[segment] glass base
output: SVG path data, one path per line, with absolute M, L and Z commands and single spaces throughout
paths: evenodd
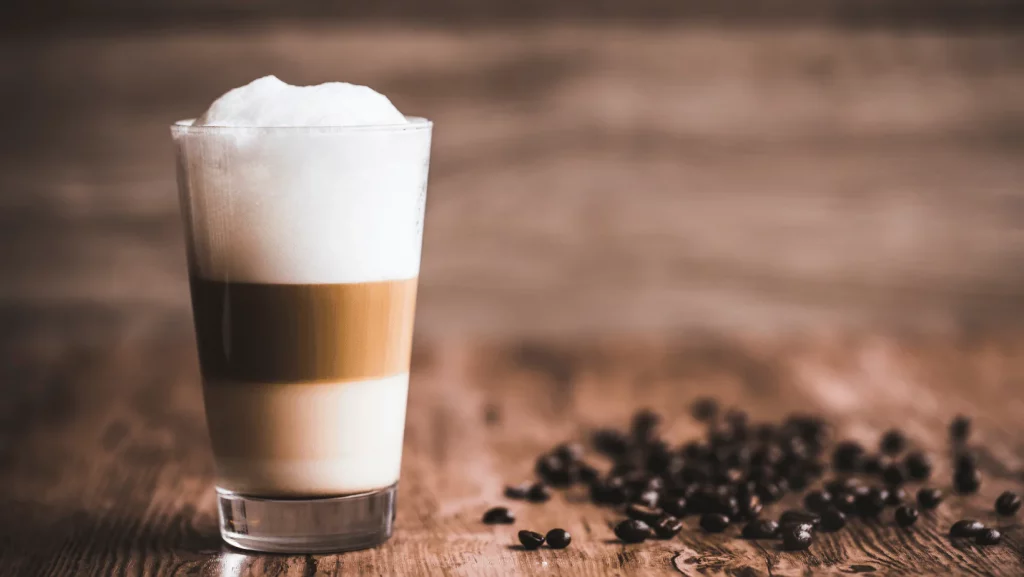
M 247 550 L 278 553 L 319 553 L 348 551 L 369 548 L 383 543 L 391 536 L 395 514 L 397 483 L 386 488 L 364 493 L 331 498 L 299 499 L 271 499 L 246 496 L 217 488 L 221 537 L 231 545 Z

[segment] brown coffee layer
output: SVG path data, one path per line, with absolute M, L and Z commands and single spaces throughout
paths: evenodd
M 380 282 L 333 284 L 269 284 L 211 281 L 191 275 L 192 301 L 201 368 L 204 377 L 221 380 L 280 383 L 374 379 L 406 372 L 409 366 L 417 284 L 417 278 Z

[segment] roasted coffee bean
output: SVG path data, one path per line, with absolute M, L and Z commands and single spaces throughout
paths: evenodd
M 950 436 L 952 441 L 957 444 L 962 444 L 966 442 L 970 434 L 971 426 L 971 422 L 969 418 L 959 414 L 952 422 L 950 426 Z
M 955 538 L 967 538 L 976 536 L 985 529 L 984 525 L 976 520 L 964 519 L 954 523 L 950 529 L 949 536 Z
M 902 527 L 908 527 L 912 525 L 917 521 L 919 514 L 916 508 L 908 506 L 901 506 L 895 510 L 895 519 L 898 525 Z
M 629 443 L 628 439 L 622 432 L 612 429 L 599 429 L 593 434 L 592 439 L 595 448 L 600 452 L 614 457 L 626 453 L 629 447 Z
M 700 520 L 700 526 L 706 531 L 710 533 L 719 533 L 723 531 L 728 527 L 730 520 L 727 516 L 717 513 L 705 513 Z
M 856 505 L 858 514 L 863 517 L 868 518 L 876 518 L 884 509 L 888 495 L 888 491 L 883 490 L 876 488 L 872 488 L 866 493 L 857 497 Z
M 894 429 L 886 432 L 882 437 L 880 443 L 880 450 L 884 453 L 894 455 L 902 452 L 906 444 L 906 439 L 901 431 Z
M 748 520 L 757 518 L 761 513 L 763 509 L 763 505 L 759 497 L 755 495 L 748 495 L 738 499 L 739 509 L 738 514 L 735 520 Z
M 596 468 L 589 464 L 581 461 L 577 463 L 577 468 L 579 480 L 584 483 L 590 483 L 599 477 L 599 473 Z
M 654 439 L 657 435 L 657 428 L 661 420 L 659 415 L 648 409 L 644 409 L 637 412 L 633 417 L 630 429 L 632 435 L 635 440 L 641 442 L 647 442 Z
M 640 493 L 633 498 L 633 502 L 653 508 L 658 506 L 660 498 L 659 492 L 655 490 L 647 490 Z
M 669 539 L 679 534 L 683 526 L 680 520 L 670 515 L 664 515 L 653 524 L 652 528 L 656 536 L 660 539 Z
M 895 507 L 901 505 L 906 501 L 907 495 L 905 489 L 902 487 L 890 487 L 888 495 L 886 499 L 886 504 Z
M 771 504 L 777 502 L 784 496 L 785 492 L 778 483 L 766 483 L 758 486 L 757 493 L 764 504 Z
M 885 468 L 891 464 L 891 459 L 885 455 L 868 455 L 863 462 L 863 470 L 866 474 L 873 475 L 881 475 Z
M 504 494 L 506 498 L 517 500 L 525 499 L 528 497 L 529 491 L 532 485 L 531 483 L 523 483 L 518 485 L 510 485 L 505 487 Z
M 665 513 L 678 518 L 684 518 L 688 513 L 687 506 L 688 500 L 684 497 L 675 497 L 661 500 L 660 504 Z
M 789 551 L 796 551 L 805 550 L 809 548 L 813 541 L 813 531 L 807 529 L 807 525 L 793 525 L 789 526 L 784 526 L 780 529 L 783 549 Z
M 835 508 L 830 508 L 822 513 L 820 527 L 822 531 L 829 532 L 833 532 L 841 530 L 846 525 L 846 517 L 844 513 Z
M 803 471 L 796 471 L 787 476 L 787 479 L 791 488 L 795 491 L 801 491 L 807 487 L 810 483 L 808 476 Z
M 838 444 L 833 453 L 833 466 L 837 471 L 844 472 L 856 472 L 861 470 L 865 453 L 864 448 L 858 443 L 851 441 L 845 441 Z
M 1002 535 L 997 529 L 987 528 L 978 533 L 975 538 L 975 542 L 979 545 L 987 546 L 999 544 L 1001 541 Z
M 731 519 L 739 518 L 739 505 L 738 501 L 735 497 L 727 495 L 719 496 L 716 502 L 714 508 L 711 512 L 721 514 Z
M 767 443 L 775 438 L 778 432 L 777 426 L 769 423 L 763 423 L 755 426 L 753 429 L 753 437 L 757 440 L 763 443 Z
M 781 514 L 779 521 L 780 525 L 785 526 L 793 524 L 809 524 L 813 527 L 818 527 L 821 522 L 821 516 L 815 513 L 808 512 L 797 510 L 787 510 Z
M 910 478 L 916 480 L 925 480 L 930 477 L 932 470 L 932 464 L 930 459 L 923 452 L 911 452 L 906 457 L 904 461 L 904 465 Z
M 528 492 L 527 497 L 528 500 L 535 503 L 540 503 L 547 502 L 551 497 L 551 491 L 543 482 L 537 482 L 532 485 Z
M 639 520 L 631 519 L 620 522 L 614 529 L 615 535 L 622 541 L 626 543 L 639 543 L 644 541 L 651 536 L 651 528 L 644 522 Z
M 534 550 L 538 548 L 543 544 L 545 537 L 539 533 L 526 530 L 522 530 L 518 532 L 518 539 L 526 550 Z
M 559 445 L 552 450 L 552 454 L 553 454 L 566 462 L 575 462 L 580 460 L 583 455 L 583 448 L 581 444 L 574 442 L 564 443 Z
M 981 474 L 975 469 L 973 470 L 962 470 L 957 472 L 954 477 L 954 487 L 957 492 L 961 494 L 974 494 L 979 490 L 981 483 Z
M 649 525 L 651 525 L 660 518 L 663 516 L 663 510 L 636 504 L 632 504 L 627 507 L 625 513 L 629 518 L 643 521 Z
M 578 479 L 576 469 L 572 463 L 567 462 L 560 457 L 554 454 L 548 454 L 540 457 L 536 462 L 535 471 L 540 478 L 554 486 L 561 487 L 568 486 Z
M 754 520 L 746 524 L 742 530 L 741 536 L 746 539 L 771 539 L 777 537 L 779 529 L 778 523 L 771 520 Z
M 549 547 L 553 549 L 565 549 L 571 542 L 571 537 L 570 533 L 560 528 L 556 528 L 549 531 L 544 538 Z
M 832 502 L 832 494 L 827 491 L 810 491 L 804 498 L 804 504 L 805 508 L 812 512 L 821 513 L 828 509 Z
M 923 509 L 928 510 L 934 509 L 943 501 L 943 494 L 939 489 L 933 488 L 921 488 L 917 494 L 917 501 L 919 506 Z
M 692 414 L 695 419 L 705 422 L 713 420 L 717 416 L 719 409 L 718 403 L 712 398 L 703 397 L 696 400 L 692 406 Z
M 833 498 L 833 506 L 844 514 L 849 515 L 856 512 L 856 496 L 849 493 L 843 493 Z
M 1016 494 L 1007 490 L 999 496 L 995 502 L 995 509 L 998 514 L 1004 516 L 1011 516 L 1015 514 L 1020 510 L 1022 502 L 1020 497 Z
M 882 477 L 886 484 L 893 486 L 898 486 L 903 484 L 907 479 L 907 475 L 903 467 L 900 463 L 890 463 L 882 472 Z
M 515 520 L 515 516 L 505 507 L 495 507 L 486 511 L 483 516 L 482 521 L 486 524 L 512 524 Z
M 842 477 L 833 479 L 825 483 L 824 488 L 835 497 L 840 494 L 852 492 L 860 484 L 856 479 L 848 477 Z
M 977 460 L 974 454 L 969 451 L 962 451 L 957 453 L 954 463 L 954 473 L 970 473 L 977 470 Z

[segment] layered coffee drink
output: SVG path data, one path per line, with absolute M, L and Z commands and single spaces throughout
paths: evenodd
M 178 174 L 186 233 L 192 302 L 208 424 L 222 498 L 249 498 L 245 512 L 271 501 L 335 503 L 335 523 L 343 525 L 354 501 L 338 498 L 387 495 L 389 508 L 399 479 L 425 202 L 431 126 L 427 120 L 403 117 L 386 98 L 368 88 L 340 83 L 296 88 L 269 76 L 223 95 L 197 120 L 180 122 L 172 129 L 178 148 Z M 295 529 L 293 519 L 272 521 L 289 527 L 285 539 L 325 530 L 323 513 L 318 528 Z M 244 542 L 242 546 L 267 550 L 303 550 L 301 546 Z M 311 544 L 305 550 L 342 549 L 357 546 L 348 536 L 334 547 Z M 283 510 L 280 504 L 263 522 L 260 531 Z M 227 529 L 238 540 L 237 518 Z M 326 528 L 340 536 L 346 527 Z

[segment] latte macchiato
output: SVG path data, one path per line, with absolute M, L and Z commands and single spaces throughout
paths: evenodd
M 431 129 L 429 121 L 403 117 L 386 98 L 368 88 L 338 83 L 296 88 L 269 76 L 223 95 L 197 120 L 180 122 L 172 128 L 178 152 L 178 177 L 186 232 L 192 302 L 209 431 L 217 466 L 223 537 L 238 546 L 273 551 L 334 550 L 374 545 L 390 535 L 395 485 L 399 479 L 424 212 Z

